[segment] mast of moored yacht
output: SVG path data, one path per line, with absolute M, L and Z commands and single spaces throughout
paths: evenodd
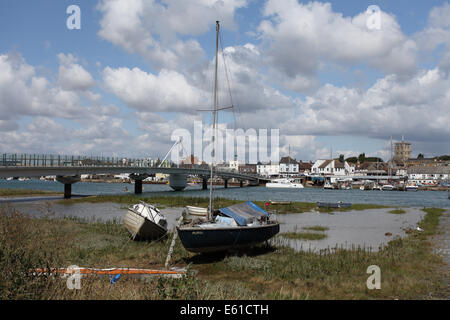
M 213 124 L 212 135 L 212 145 L 211 162 L 210 185 L 210 199 L 209 210 L 207 218 L 208 221 L 212 217 L 213 211 L 213 175 L 215 155 L 215 146 L 216 124 L 216 116 L 218 105 L 217 86 L 218 88 L 217 68 L 218 70 L 218 50 L 219 30 L 220 28 L 219 21 L 216 21 L 216 47 L 215 66 L 214 89 L 214 100 L 213 117 L 213 121 L 212 126 Z

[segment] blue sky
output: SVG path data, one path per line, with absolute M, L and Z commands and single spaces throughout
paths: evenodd
M 446 1 L 356 1 L 305 2 L 290 0 L 278 1 L 225 1 L 217 16 L 222 18 L 222 35 L 225 46 L 233 48 L 228 57 L 233 79 L 242 79 L 232 86 L 238 92 L 236 100 L 246 126 L 256 128 L 280 128 L 281 136 L 299 137 L 282 140 L 282 153 L 288 149 L 289 140 L 295 155 L 303 160 L 313 160 L 328 155 L 330 150 L 350 156 L 361 152 L 386 157 L 389 137 L 399 140 L 403 133 L 413 144 L 413 154 L 423 153 L 429 156 L 450 153 L 449 130 L 445 125 L 450 113 L 445 107 L 448 78 L 446 64 L 449 46 L 445 37 L 450 27 L 438 13 L 449 9 Z M 170 132 L 181 125 L 190 130 L 197 104 L 208 104 L 212 58 L 214 53 L 214 20 L 214 1 L 206 8 L 195 1 L 128 1 L 44 1 L 2 0 L 0 4 L 0 53 L 4 58 L 3 68 L 11 67 L 11 74 L 18 73 L 16 67 L 33 68 L 33 75 L 25 75 L 21 78 L 6 77 L 0 86 L 0 131 L 5 133 L 0 140 L 1 152 L 34 152 L 36 148 L 45 152 L 123 154 L 159 156 L 171 147 Z M 363 15 L 369 5 L 378 5 L 383 13 L 389 16 L 387 28 L 378 32 L 374 52 L 366 51 L 368 31 L 362 29 L 356 18 Z M 81 8 L 81 30 L 67 30 L 66 25 L 66 7 L 74 4 Z M 49 126 L 49 133 L 39 139 L 43 145 L 10 142 L 25 137 L 37 137 L 41 133 L 38 122 Z M 310 21 L 314 24 L 323 18 L 325 22 L 316 25 L 312 34 L 293 28 L 292 34 L 284 32 L 301 21 Z M 62 81 L 61 67 L 83 78 L 71 83 Z M 76 133 L 69 144 L 59 138 L 58 129 Z M 427 83 L 428 79 L 435 81 L 432 88 L 428 83 L 423 96 L 417 98 L 417 85 Z M 163 95 L 161 88 L 172 83 L 179 85 L 172 95 Z M 129 146 L 136 138 L 145 146 L 151 142 L 152 146 L 143 151 Z M 47 81 L 45 88 L 33 88 L 32 77 Z M 419 114 L 439 114 L 439 119 L 421 121 Z M 54 104 L 63 108 L 54 114 L 44 106 Z M 194 16 L 203 11 L 213 15 L 201 16 L 207 23 Z M 436 101 L 430 101 L 426 94 L 436 97 Z M 183 107 L 172 101 L 182 101 Z M 122 13 L 116 8 L 127 8 Z M 82 112 L 76 113 L 77 104 Z

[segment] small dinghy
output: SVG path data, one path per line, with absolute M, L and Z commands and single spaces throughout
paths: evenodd
M 317 202 L 317 206 L 320 208 L 346 208 L 351 207 L 351 203 L 344 203 L 340 201 L 338 202 L 331 203 L 327 202 Z
M 137 204 L 133 205 L 128 208 L 124 221 L 125 226 L 130 233 L 133 239 L 140 240 L 148 240 L 159 239 L 167 233 L 167 220 L 156 207 L 145 202 L 141 201 Z

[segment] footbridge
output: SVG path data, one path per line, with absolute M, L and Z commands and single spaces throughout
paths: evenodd
M 158 173 L 169 175 L 169 184 L 171 188 L 177 191 L 183 190 L 187 185 L 187 176 L 196 176 L 201 178 L 203 182 L 202 185 L 203 189 L 207 189 L 207 182 L 211 175 L 210 166 L 198 166 L 184 167 L 170 166 L 169 162 L 159 163 L 146 159 L 117 158 L 77 156 L 14 154 L 3 154 L 0 160 L 0 178 L 19 177 L 29 177 L 56 176 L 56 180 L 64 185 L 64 194 L 65 198 L 71 198 L 71 185 L 81 180 L 81 174 L 129 174 L 129 176 L 135 183 L 135 193 L 138 194 L 142 193 L 142 181 L 148 177 Z M 214 177 L 219 177 L 224 180 L 224 187 L 227 188 L 229 179 L 235 179 L 239 181 L 242 188 L 245 180 L 250 185 L 259 185 L 261 178 L 255 175 L 242 174 L 232 170 L 214 170 Z

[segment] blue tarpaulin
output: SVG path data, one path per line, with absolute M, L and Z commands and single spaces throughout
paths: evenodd
M 219 209 L 220 212 L 225 215 L 234 219 L 238 225 L 242 226 L 246 225 L 254 220 L 254 218 L 268 217 L 269 215 L 268 213 L 253 203 L 249 201 L 234 205 L 224 208 Z

